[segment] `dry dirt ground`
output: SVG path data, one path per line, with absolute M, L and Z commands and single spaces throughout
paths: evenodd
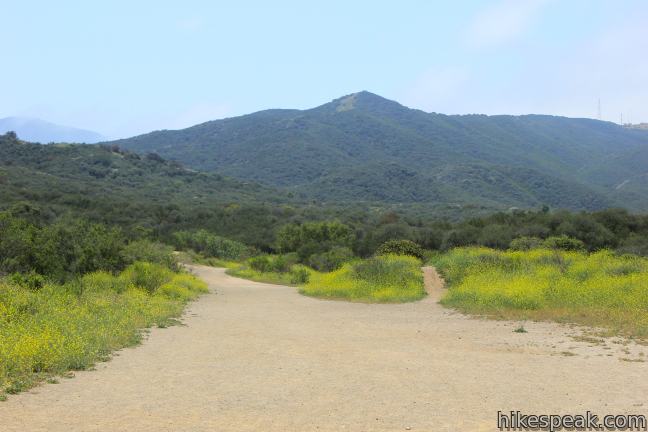
M 425 270 L 431 295 L 423 301 L 408 304 L 386 305 L 323 301 L 299 295 L 294 288 L 257 283 L 229 277 L 220 268 L 194 267 L 195 272 L 210 283 L 211 293 L 189 306 L 182 326 L 154 330 L 142 346 L 122 350 L 113 360 L 98 365 L 95 371 L 78 372 L 73 379 L 61 379 L 59 384 L 47 384 L 0 403 L 0 431 L 45 431 L 282 431 L 495 431 L 497 410 L 520 410 L 527 413 L 583 413 L 589 409 L 599 414 L 648 413 L 648 363 L 621 361 L 625 358 L 641 359 L 642 347 L 610 341 L 598 345 L 571 338 L 579 330 L 553 324 L 525 323 L 528 333 L 512 332 L 520 323 L 474 319 L 446 310 L 434 302 L 440 294 L 439 281 L 431 268 Z

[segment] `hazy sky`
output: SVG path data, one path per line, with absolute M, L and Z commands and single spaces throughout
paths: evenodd
M 309 108 L 349 93 L 365 89 L 422 110 L 446 113 L 541 113 L 582 117 L 597 117 L 597 99 L 601 99 L 603 119 L 619 122 L 621 113 L 631 122 L 648 121 L 648 0 L 545 0 L 441 1 L 229 1 L 64 1 L 0 0 L 2 55 L 0 70 L 0 117 L 17 115 L 38 117 L 58 123 L 95 130 L 109 137 L 128 136 L 156 129 L 184 127 L 208 120 L 238 115 L 268 108 Z

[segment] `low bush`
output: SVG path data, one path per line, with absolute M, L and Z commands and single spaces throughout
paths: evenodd
M 136 286 L 145 289 L 150 293 L 154 292 L 156 288 L 170 281 L 173 276 L 173 272 L 162 266 L 145 262 L 136 262 L 127 267 L 121 274 L 119 277 L 123 284 Z
M 382 244 L 376 251 L 376 255 L 387 255 L 391 254 L 396 255 L 404 255 L 413 256 L 419 259 L 423 259 L 425 254 L 424 250 L 417 244 L 412 241 L 408 240 L 391 240 Z
M 144 239 L 132 241 L 126 245 L 122 251 L 122 255 L 126 264 L 131 264 L 139 261 L 143 261 L 162 265 L 173 271 L 179 270 L 178 262 L 173 253 L 173 247 L 160 243 Z
M 22 287 L 27 288 L 33 291 L 39 290 L 45 285 L 46 281 L 45 277 L 33 271 L 26 273 L 14 273 L 10 275 L 8 279 L 10 282 Z
M 542 242 L 542 247 L 552 249 L 567 251 L 583 251 L 586 249 L 584 243 L 580 240 L 563 235 L 561 236 L 556 236 L 550 237 L 546 239 Z
M 300 265 L 296 265 L 289 271 L 290 277 L 290 283 L 294 285 L 300 285 L 304 284 L 308 282 L 310 277 L 310 272 L 307 267 Z
M 248 259 L 248 264 L 250 268 L 258 272 L 268 272 L 272 271 L 272 264 L 270 258 L 264 255 L 263 256 L 259 256 Z
M 347 247 L 335 247 L 328 251 L 317 254 L 311 255 L 308 260 L 308 264 L 317 271 L 328 272 L 339 269 L 344 263 L 354 259 L 353 251 Z
M 300 290 L 303 294 L 318 297 L 334 299 L 346 299 L 356 301 L 379 302 L 402 302 L 418 300 L 425 296 L 420 260 L 414 257 L 391 255 L 384 255 L 345 264 L 338 270 L 328 273 L 321 273 L 313 272 L 308 283 Z

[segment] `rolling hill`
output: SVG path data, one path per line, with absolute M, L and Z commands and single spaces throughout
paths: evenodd
M 553 207 L 590 210 L 622 205 L 637 210 L 648 210 L 648 191 L 645 187 L 648 171 L 648 132 L 625 128 L 609 122 L 539 115 L 516 116 L 446 115 L 411 109 L 368 92 L 360 92 L 340 98 L 321 106 L 307 110 L 272 109 L 234 118 L 212 121 L 181 130 L 162 130 L 112 143 L 139 152 L 155 152 L 166 158 L 177 160 L 199 170 L 216 171 L 234 177 L 292 190 L 325 201 L 357 201 L 397 203 L 474 204 L 498 207 L 534 207 L 546 204 Z
M 234 203 L 263 203 L 290 202 L 287 194 L 255 183 L 239 181 L 216 174 L 199 172 L 185 168 L 179 163 L 165 160 L 155 154 L 141 155 L 114 147 L 76 144 L 57 144 L 45 145 L 30 143 L 19 140 L 12 134 L 0 135 L 0 211 L 22 203 L 27 203 L 58 215 L 72 209 L 77 214 L 112 223 L 122 223 L 127 220 L 150 227 L 157 227 L 164 218 L 183 218 L 182 213 L 200 216 L 200 212 Z

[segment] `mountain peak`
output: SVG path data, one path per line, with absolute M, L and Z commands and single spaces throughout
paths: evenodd
M 375 112 L 388 112 L 407 108 L 396 102 L 365 90 L 358 92 L 343 96 L 315 109 L 324 109 L 339 112 L 355 110 Z

